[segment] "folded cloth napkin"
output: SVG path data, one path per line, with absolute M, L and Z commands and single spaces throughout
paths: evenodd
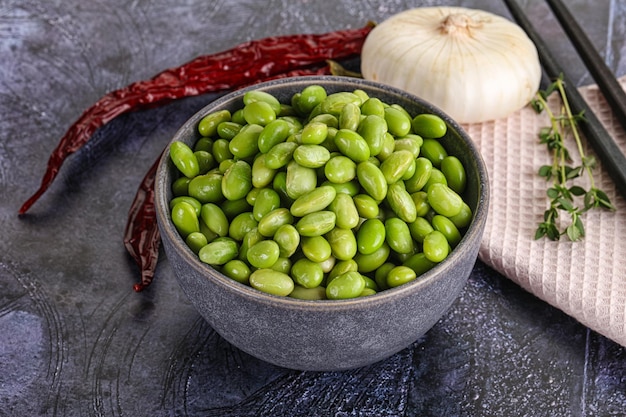
M 626 202 L 620 195 L 600 160 L 598 167 L 593 171 L 596 185 L 606 193 L 618 210 L 614 212 L 595 208 L 582 216 L 586 233 L 582 241 L 570 242 L 565 235 L 557 242 L 545 238 L 534 240 L 535 231 L 549 203 L 546 193 L 549 183 L 537 174 L 541 165 L 551 165 L 551 157 L 545 145 L 539 143 L 538 134 L 541 128 L 549 125 L 549 119 L 545 112 L 538 114 L 528 106 L 507 118 L 489 122 L 462 125 L 478 146 L 487 166 L 491 190 L 491 200 L 486 227 L 479 253 L 480 259 L 528 291 L 571 316 L 590 328 L 626 347 Z M 579 88 L 583 96 L 623 152 L 626 152 L 626 134 L 596 85 Z M 547 102 L 553 110 L 558 110 L 560 101 L 554 93 Z M 574 158 L 578 155 L 572 138 L 568 145 Z M 585 153 L 595 155 L 589 144 L 585 143 Z M 626 83 L 625 77 L 619 80 L 623 88 Z

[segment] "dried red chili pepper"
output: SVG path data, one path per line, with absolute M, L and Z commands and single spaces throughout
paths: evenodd
M 155 195 L 154 186 L 160 156 L 153 164 L 143 179 L 132 203 L 129 212 L 123 240 L 126 249 L 133 258 L 141 270 L 141 282 L 134 285 L 134 290 L 140 292 L 152 282 L 158 258 L 160 243 L 160 233 L 156 223 L 156 214 L 154 202 Z
M 305 34 L 270 37 L 241 44 L 224 52 L 199 57 L 179 67 L 166 70 L 149 80 L 139 81 L 109 93 L 84 112 L 81 116 L 68 130 L 50 156 L 40 187 L 30 198 L 25 201 L 19 210 L 20 215 L 26 213 L 49 187 L 57 175 L 62 164 L 67 157 L 82 147 L 88 141 L 95 131 L 119 115 L 164 104 L 177 99 L 194 96 L 210 92 L 224 91 L 267 79 L 289 71 L 322 63 L 329 59 L 339 59 L 359 54 L 364 40 L 373 25 L 369 24 L 363 28 L 337 31 L 324 34 Z

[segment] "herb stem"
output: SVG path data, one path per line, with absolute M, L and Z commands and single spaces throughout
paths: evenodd
M 545 111 L 550 120 L 550 126 L 542 129 L 539 134 L 540 142 L 546 145 L 548 149 L 552 154 L 552 166 L 542 166 L 538 174 L 548 180 L 552 180 L 552 186 L 548 188 L 547 195 L 550 199 L 550 207 L 544 212 L 543 221 L 539 225 L 535 234 L 535 238 L 547 237 L 552 240 L 558 240 L 565 233 L 572 242 L 584 238 L 585 232 L 581 216 L 584 212 L 597 207 L 615 210 L 606 193 L 596 187 L 592 171 L 595 165 L 595 159 L 586 155 L 584 151 L 582 138 L 579 132 L 579 122 L 586 122 L 582 114 L 573 115 L 567 96 L 562 76 L 559 76 L 545 91 L 539 91 L 532 103 L 537 112 Z M 581 166 L 571 166 L 572 159 L 566 146 L 565 139 L 569 133 L 573 136 L 581 162 Z M 548 105 L 548 96 L 554 92 L 558 94 L 561 100 L 561 108 L 559 114 L 555 114 Z M 588 177 L 590 186 L 589 190 L 585 190 L 582 186 L 570 183 L 582 175 Z M 569 222 L 562 231 L 557 223 L 559 211 L 566 213 L 569 217 Z M 577 197 L 582 197 L 582 209 Z

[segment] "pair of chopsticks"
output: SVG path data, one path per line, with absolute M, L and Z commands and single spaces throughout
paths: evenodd
M 582 112 L 587 122 L 580 124 L 580 128 L 604 165 L 615 183 L 617 189 L 626 199 L 626 158 L 585 101 L 579 92 L 549 51 L 545 42 L 537 32 L 522 9 L 515 0 L 504 0 L 512 15 L 517 22 L 525 31 L 537 48 L 540 60 L 546 74 L 551 79 L 555 79 L 562 74 L 566 93 L 574 113 Z M 626 95 L 615 76 L 607 66 L 575 19 L 560 0 L 546 0 L 556 17 L 592 75 L 620 123 L 626 130 Z

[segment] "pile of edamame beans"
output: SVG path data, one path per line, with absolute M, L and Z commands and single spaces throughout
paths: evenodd
M 446 134 L 447 126 L 441 118 L 432 114 L 411 115 L 400 105 L 385 103 L 362 90 L 328 93 L 321 85 L 310 85 L 293 95 L 290 103 L 280 103 L 272 94 L 259 90 L 247 91 L 243 97 L 243 107 L 237 111 L 219 110 L 205 116 L 197 125 L 201 137 L 193 147 L 177 141 L 170 145 L 170 158 L 181 174 L 172 184 L 173 197 L 170 204 L 172 222 L 188 246 L 200 259 L 234 280 L 270 294 L 306 299 L 346 299 L 369 295 L 410 282 L 443 260 L 459 242 L 472 217 L 471 209 L 462 197 L 466 186 L 466 171 L 457 157 L 448 154 L 438 139 Z

